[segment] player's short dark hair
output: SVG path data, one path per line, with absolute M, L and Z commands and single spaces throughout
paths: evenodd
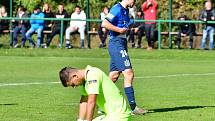
M 64 67 L 59 73 L 60 79 L 62 83 L 62 84 L 64 87 L 68 87 L 67 83 L 70 79 L 70 73 L 72 73 L 78 70 L 76 68 L 68 67 Z
M 78 5 L 76 5 L 75 8 L 77 8 L 81 9 L 82 8 Z
M 61 3 L 57 5 L 59 6 L 61 6 L 59 5 L 64 6 L 64 3 Z
M 21 11 L 25 11 L 25 8 L 21 5 L 17 8 L 20 9 Z
M 38 5 L 34 6 L 34 9 L 32 10 L 40 10 L 40 6 Z
M 190 19 L 186 16 L 188 15 L 184 15 L 184 14 L 180 16 L 179 15 L 178 19 L 185 18 L 183 19 L 188 20 Z

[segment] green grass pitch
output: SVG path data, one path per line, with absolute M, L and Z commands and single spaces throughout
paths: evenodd
M 78 49 L 72 49 L 68 50 L 64 49 L 0 49 L 0 121 L 76 121 L 78 114 L 78 107 L 80 96 L 79 88 L 64 88 L 59 82 L 58 73 L 61 68 L 65 66 L 71 66 L 80 68 L 84 68 L 88 65 L 96 66 L 108 73 L 109 67 L 109 57 L 106 49 L 86 49 L 82 50 Z M 135 80 L 134 85 L 136 100 L 138 105 L 153 112 L 140 116 L 132 116 L 132 121 L 215 121 L 215 51 L 199 50 L 171 50 L 167 49 L 148 51 L 141 49 L 130 49 L 129 52 L 135 74 Z M 116 84 L 124 94 L 122 77 Z

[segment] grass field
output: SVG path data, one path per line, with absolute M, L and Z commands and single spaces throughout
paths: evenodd
M 108 73 L 109 65 L 109 57 L 106 49 L 86 49 L 82 50 L 78 49 L 72 49 L 68 50 L 62 49 L 0 49 L 0 121 L 76 121 L 78 114 L 78 108 L 80 93 L 78 88 L 64 88 L 59 82 L 58 73 L 61 68 L 65 66 L 72 66 L 80 68 L 84 68 L 88 65 L 96 66 Z M 154 112 L 141 116 L 132 116 L 132 121 L 215 121 L 215 51 L 199 50 L 171 50 L 167 49 L 150 51 L 151 52 L 141 49 L 130 49 L 129 51 L 136 77 L 134 84 L 136 98 L 138 105 Z M 123 81 L 121 78 L 117 83 L 117 85 L 123 93 Z

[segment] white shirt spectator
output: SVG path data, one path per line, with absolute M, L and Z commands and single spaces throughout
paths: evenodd
M 81 11 L 79 15 L 77 12 L 72 13 L 71 18 L 71 19 L 75 19 L 86 20 L 86 15 L 84 11 Z M 85 26 L 86 25 L 86 21 L 77 21 L 71 20 L 70 23 L 70 27 L 74 27 Z
M 75 11 L 73 14 L 72 12 L 71 19 L 80 19 L 78 20 L 72 20 L 70 21 L 70 25 L 66 30 L 66 48 L 71 48 L 70 41 L 70 33 L 77 31 L 80 33 L 81 44 L 81 48 L 84 48 L 84 43 L 85 35 L 84 31 L 85 32 L 86 21 L 85 21 L 86 19 L 86 15 L 84 11 L 81 11 L 81 9 L 78 5 L 75 9 Z M 82 20 L 84 21 L 79 21 Z

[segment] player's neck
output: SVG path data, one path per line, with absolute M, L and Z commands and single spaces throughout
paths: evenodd
M 127 5 L 125 1 L 120 2 L 120 4 L 125 8 L 127 8 Z
M 81 77 L 81 79 L 82 77 L 84 81 L 86 78 L 87 77 L 85 77 L 87 72 L 86 71 L 88 70 L 84 69 L 81 69 L 83 70 L 79 70 Z

